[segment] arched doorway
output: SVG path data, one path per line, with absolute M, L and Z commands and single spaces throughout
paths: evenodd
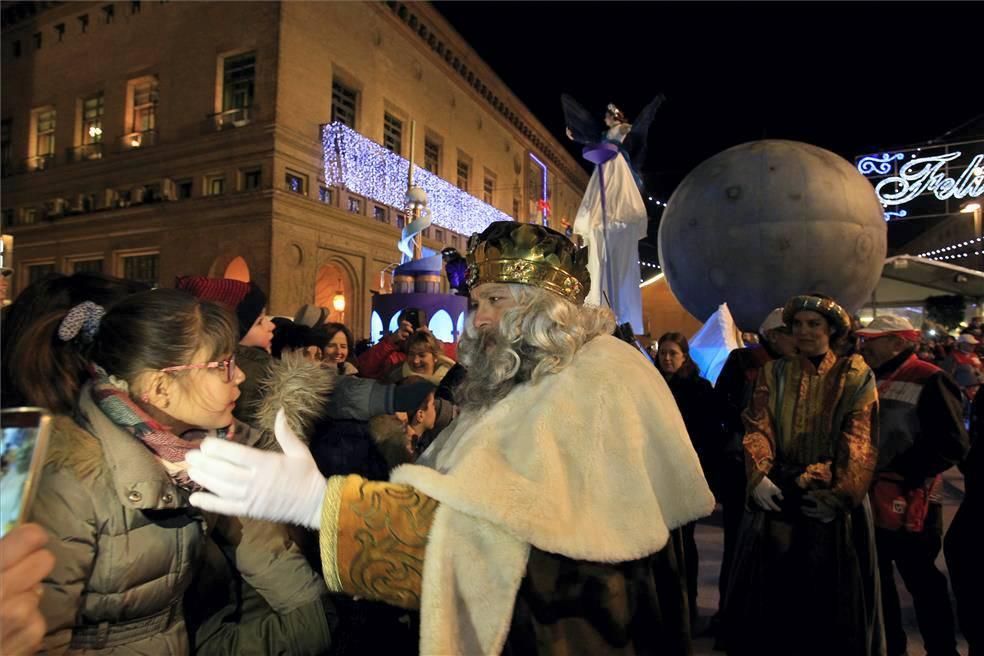
M 237 256 L 229 262 L 222 277 L 227 279 L 238 280 L 244 282 L 250 282 L 250 272 L 247 263 L 243 257 Z
M 328 310 L 328 316 L 327 321 L 341 323 L 351 327 L 354 314 L 358 308 L 350 275 L 343 267 L 336 263 L 326 263 L 319 268 L 316 281 L 315 296 L 315 304 Z

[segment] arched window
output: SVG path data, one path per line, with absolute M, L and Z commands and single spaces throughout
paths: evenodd
M 440 309 L 431 319 L 428 326 L 433 335 L 438 339 L 444 342 L 450 343 L 454 342 L 454 325 L 450 316 L 447 311 Z
M 237 256 L 228 264 L 222 277 L 228 279 L 236 280 L 244 282 L 250 282 L 250 272 L 247 264 L 245 260 L 242 256 Z
M 460 339 L 464 332 L 465 328 L 465 318 L 466 316 L 464 312 L 459 314 L 457 322 L 457 337 Z
M 372 311 L 370 322 L 370 339 L 373 344 L 377 343 L 381 340 L 383 333 L 383 324 L 379 315 L 376 311 Z

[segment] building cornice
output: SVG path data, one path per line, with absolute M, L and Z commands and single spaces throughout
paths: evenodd
M 524 138 L 533 151 L 543 156 L 558 170 L 582 187 L 587 186 L 588 174 L 511 91 L 506 85 L 437 11 L 425 3 L 408 3 L 391 0 L 383 0 L 377 4 L 381 13 L 388 16 L 417 38 L 421 45 L 454 74 L 449 77 L 487 105 L 493 114 Z M 501 89 L 501 97 L 494 89 Z

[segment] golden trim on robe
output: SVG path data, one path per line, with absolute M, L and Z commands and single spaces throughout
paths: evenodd
M 419 609 L 423 566 L 428 534 L 439 503 L 408 485 L 367 480 L 352 474 L 346 477 L 331 477 L 321 527 L 321 556 L 329 589 L 410 609 Z M 329 510 L 329 496 L 337 500 L 337 511 Z

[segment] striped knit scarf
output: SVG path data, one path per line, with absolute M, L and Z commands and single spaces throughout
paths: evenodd
M 116 425 L 142 442 L 159 459 L 171 478 L 181 487 L 193 491 L 202 489 L 187 476 L 186 456 L 189 451 L 198 449 L 205 437 L 211 436 L 232 440 L 234 425 L 216 431 L 192 430 L 180 437 L 172 433 L 169 428 L 156 421 L 144 412 L 131 398 L 128 391 L 116 385 L 106 371 L 96 365 L 91 365 L 90 372 L 92 376 L 91 396 L 103 414 Z

